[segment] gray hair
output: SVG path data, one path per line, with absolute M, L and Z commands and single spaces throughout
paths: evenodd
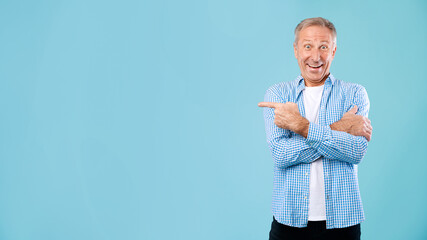
M 336 44 L 336 40 L 337 34 L 334 24 L 328 20 L 321 17 L 317 17 L 315 18 L 308 18 L 301 21 L 296 27 L 294 32 L 295 34 L 295 39 L 294 44 L 297 45 L 298 41 L 299 32 L 305 28 L 312 26 L 319 26 L 326 27 L 331 30 L 334 43 Z

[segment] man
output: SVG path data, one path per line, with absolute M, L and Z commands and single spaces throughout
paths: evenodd
M 264 101 L 257 105 L 264 108 L 267 141 L 274 161 L 274 186 L 272 204 L 273 220 L 270 232 L 270 240 L 289 239 L 360 239 L 360 223 L 365 219 L 358 185 L 357 168 L 367 150 L 367 142 L 371 139 L 372 127 L 368 118 L 369 102 L 366 90 L 360 85 L 344 82 L 333 77 L 329 70 L 336 51 L 336 30 L 331 22 L 323 18 L 309 18 L 300 22 L 295 30 L 294 52 L 302 74 L 293 81 L 276 84 L 267 90 Z

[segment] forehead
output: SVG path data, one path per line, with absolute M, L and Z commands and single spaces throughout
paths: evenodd
M 299 32 L 299 41 L 309 40 L 312 41 L 327 41 L 332 42 L 333 37 L 332 35 L 332 31 L 326 27 L 320 26 L 310 26 L 303 29 Z

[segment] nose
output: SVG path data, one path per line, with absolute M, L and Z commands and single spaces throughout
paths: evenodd
M 311 60 L 315 62 L 318 62 L 320 59 L 320 51 L 317 49 L 313 49 L 311 52 Z

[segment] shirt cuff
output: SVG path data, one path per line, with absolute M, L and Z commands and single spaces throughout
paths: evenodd
M 315 123 L 310 122 L 309 125 L 308 135 L 307 136 L 306 143 L 310 146 L 316 149 L 318 149 L 321 144 L 323 141 L 327 141 L 331 139 L 331 131 L 332 131 L 329 125 L 326 126 L 322 126 Z

